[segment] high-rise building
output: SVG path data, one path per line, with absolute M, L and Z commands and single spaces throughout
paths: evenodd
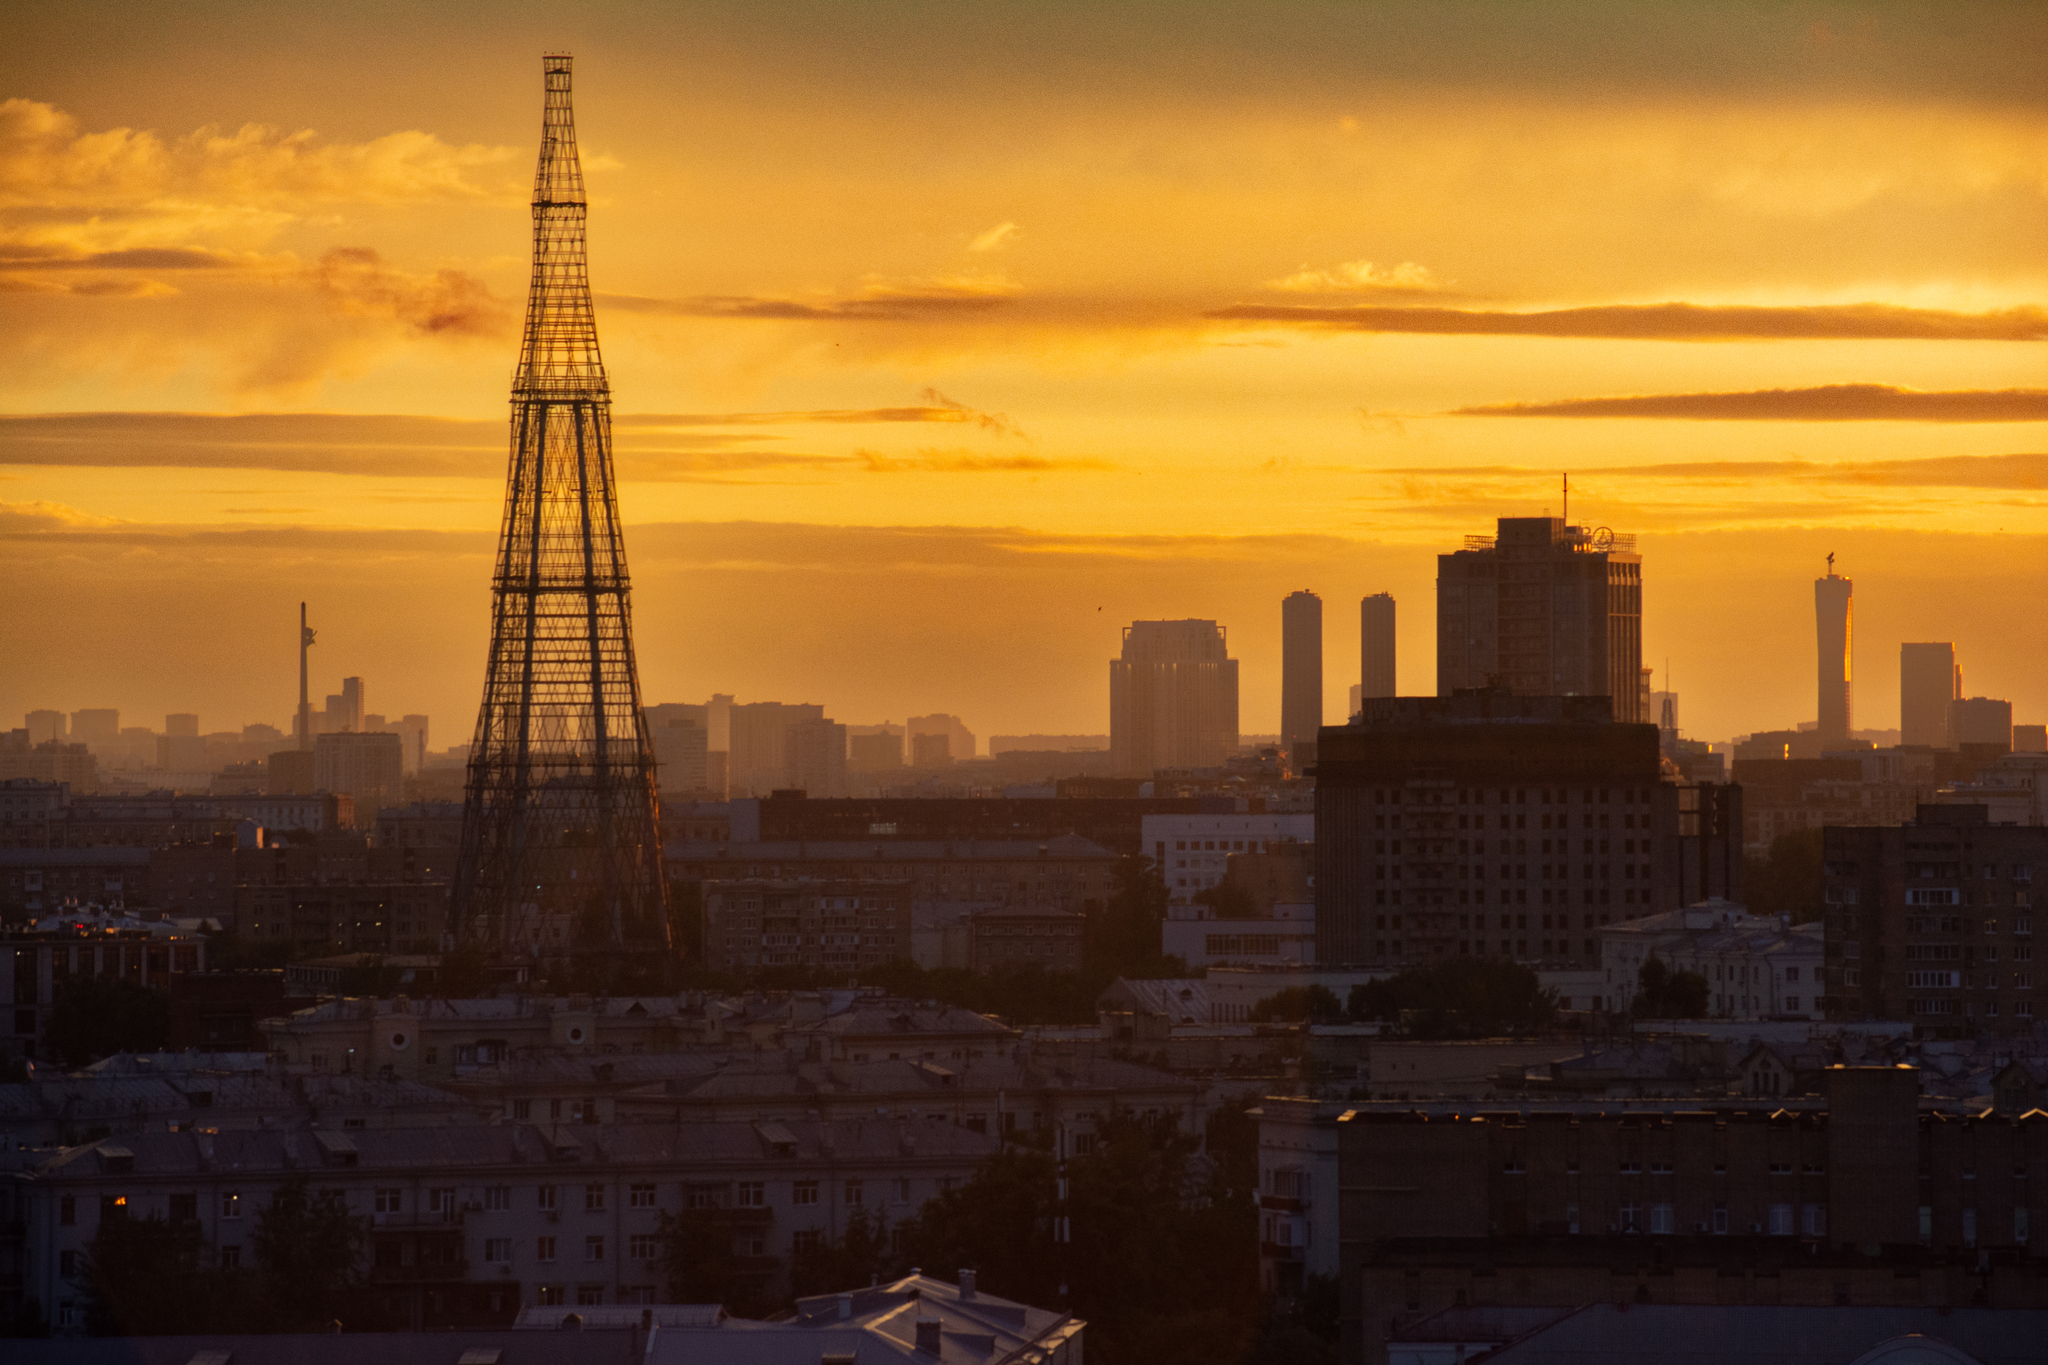
M 493 587 L 492 635 L 484 695 L 469 753 L 462 843 L 451 896 L 451 927 L 465 939 L 509 956 L 578 956 L 608 979 L 663 969 L 670 943 L 658 817 L 657 765 L 641 701 L 631 623 L 629 578 L 612 452 L 611 394 L 598 340 L 587 270 L 587 206 L 573 120 L 570 57 L 545 56 L 543 130 L 531 204 L 533 256 L 521 349 L 512 384 L 511 461 Z
M 1396 603 L 1391 594 L 1383 592 L 1361 599 L 1361 666 L 1359 694 L 1361 698 L 1397 696 L 1396 665 Z
M 330 699 L 329 730 L 341 732 L 363 732 L 365 727 L 366 693 L 362 677 L 351 677 L 343 679 L 343 688 L 338 700 L 338 710 L 333 704 L 337 699 Z
M 1632 537 L 1544 518 L 1499 518 L 1496 536 L 1467 536 L 1463 550 L 1439 556 L 1437 695 L 1446 697 L 1463 688 L 1500 687 L 1522 696 L 1608 696 L 1617 722 L 1641 722 L 1641 562 Z
M 951 736 L 945 733 L 936 731 L 911 735 L 912 765 L 919 768 L 942 767 L 950 764 L 954 761 L 951 749 Z
M 84 709 L 71 713 L 70 737 L 73 741 L 89 744 L 112 744 L 120 738 L 119 710 L 115 709 Z
M 1479 689 L 1446 698 L 1368 699 L 1354 723 L 1323 730 L 1318 747 L 1315 822 L 1317 963 L 1371 963 L 1400 968 L 1448 955 L 1479 954 L 1561 966 L 1597 964 L 1602 927 L 1718 896 L 1740 900 L 1743 826 L 1740 787 L 1666 781 L 1654 726 L 1612 723 L 1607 698 L 1529 697 Z
M 27 713 L 25 723 L 29 736 L 29 741 L 32 745 L 53 742 L 64 742 L 68 736 L 68 721 L 64 712 L 49 710 L 38 710 Z
M 790 744 L 791 729 L 802 722 L 826 722 L 821 705 L 762 702 L 727 706 L 729 746 L 729 793 L 735 797 L 765 797 L 775 790 L 801 787 Z
M 1834 573 L 1831 553 L 1828 574 L 1814 583 L 1817 638 L 1818 731 L 1822 748 L 1840 748 L 1849 742 L 1853 725 L 1852 672 L 1852 628 L 1853 580 Z
M 164 733 L 166 737 L 198 737 L 200 733 L 199 728 L 199 716 L 191 713 L 172 713 L 167 715 Z
M 1957 698 L 1951 705 L 1951 738 L 1956 745 L 1980 745 L 1993 746 L 2009 751 L 2013 748 L 2012 708 L 2009 701 L 1984 697 Z
M 1952 704 L 1961 696 L 1960 672 L 1952 642 L 1902 643 L 1900 653 L 1901 745 L 1940 748 L 1955 747 L 1951 731 Z
M 846 725 L 821 717 L 796 721 L 788 727 L 785 739 L 790 785 L 815 798 L 839 798 L 848 795 L 846 772 L 847 746 Z
M 1159 770 L 1220 767 L 1238 746 L 1238 662 L 1228 657 L 1226 630 L 1213 620 L 1137 621 L 1123 631 L 1122 657 L 1110 662 L 1111 764 L 1116 775 L 1150 778 Z
M 849 770 L 862 773 L 884 773 L 899 770 L 904 764 L 904 733 L 896 727 L 884 726 L 849 735 Z
M 403 794 L 403 740 L 398 734 L 341 732 L 318 736 L 314 751 L 314 786 L 319 791 L 348 795 L 355 800 L 360 818 L 367 818 L 362 808 L 397 802 Z
M 1305 590 L 1292 593 L 1282 602 L 1282 699 L 1280 723 L 1283 750 L 1291 752 L 1297 743 L 1313 743 L 1323 722 L 1322 604 L 1319 595 Z
M 658 786 L 664 794 L 688 795 L 699 800 L 709 788 L 708 757 L 708 733 L 703 720 L 703 708 L 669 704 L 647 708 L 651 738 L 658 767 Z

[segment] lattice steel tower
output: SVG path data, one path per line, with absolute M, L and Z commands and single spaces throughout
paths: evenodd
M 618 954 L 665 962 L 669 943 L 658 829 L 655 761 L 640 699 L 630 625 L 629 586 L 613 476 L 609 387 L 601 360 L 586 269 L 586 202 L 573 126 L 570 57 L 547 56 L 542 137 L 533 200 L 533 266 L 521 353 L 512 386 L 508 489 L 493 587 L 493 631 L 484 696 L 469 759 L 462 845 L 453 888 L 454 933 L 505 958 L 555 958 Z

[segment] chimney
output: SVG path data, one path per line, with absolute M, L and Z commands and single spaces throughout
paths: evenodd
M 963 1300 L 973 1300 L 976 1295 L 976 1270 L 969 1268 L 963 1268 L 958 1271 L 959 1298 Z
M 853 1315 L 853 1295 L 849 1292 L 843 1292 L 836 1295 L 837 1307 L 837 1318 L 841 1321 L 849 1320 Z
M 941 1354 L 941 1338 L 942 1320 L 933 1318 L 920 1318 L 915 1322 L 916 1340 L 916 1351 L 936 1357 Z

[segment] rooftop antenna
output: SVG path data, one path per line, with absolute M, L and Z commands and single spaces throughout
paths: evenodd
M 1569 476 L 1567 472 L 1562 474 L 1562 513 L 1563 519 L 1569 526 Z
M 1834 552 L 1829 552 L 1826 557 L 1829 578 L 1834 576 L 1834 563 L 1836 556 Z
M 315 642 L 316 631 L 307 625 L 307 604 L 302 601 L 301 606 L 300 638 L 301 652 L 301 672 L 297 730 L 297 748 L 302 751 L 312 749 L 308 684 L 308 650 Z

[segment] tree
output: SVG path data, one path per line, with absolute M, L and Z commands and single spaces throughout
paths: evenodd
M 1192 899 L 1197 903 L 1209 907 L 1215 919 L 1250 919 L 1259 917 L 1259 906 L 1251 891 L 1240 883 L 1227 879 L 1222 882 L 1195 892 Z
M 1090 914 L 1084 927 L 1083 976 L 1103 987 L 1115 979 L 1161 979 L 1187 973 L 1182 960 L 1164 956 L 1161 950 L 1161 933 L 1169 897 L 1163 878 L 1148 858 L 1126 855 L 1115 868 L 1116 889 L 1108 901 Z
M 1404 970 L 1391 977 L 1354 986 L 1348 1002 L 1351 1017 L 1399 1023 L 1404 1034 L 1418 1038 L 1472 1038 L 1542 1030 L 1554 1022 L 1555 995 L 1543 989 L 1533 969 L 1502 958 L 1456 955 Z
M 844 1233 L 838 1239 L 824 1240 L 796 1251 L 792 1258 L 790 1276 L 793 1295 L 798 1298 L 866 1285 L 893 1271 L 895 1258 L 890 1253 L 887 1226 L 882 1219 L 857 1208 L 850 1213 Z
M 1638 970 L 1639 990 L 1631 1004 L 1630 1013 L 1637 1018 L 1687 1019 L 1701 1017 L 1708 1013 L 1709 986 L 1704 976 L 1690 972 L 1672 972 L 1661 959 L 1653 956 Z
M 1248 1013 L 1251 1022 L 1279 1021 L 1290 1022 L 1331 1023 L 1342 1019 L 1345 1011 L 1335 994 L 1325 986 L 1314 984 L 1304 987 L 1289 987 L 1258 1001 Z
M 85 1252 L 84 1277 L 90 1291 L 89 1329 L 94 1335 L 133 1336 L 186 1335 L 211 1330 L 227 1322 L 226 1304 L 234 1299 L 228 1272 L 210 1271 L 203 1264 L 204 1244 L 197 1222 L 130 1218 L 104 1205 L 98 1230 Z
M 165 1048 L 169 1033 L 168 1002 L 162 993 L 116 977 L 70 976 L 57 986 L 45 1038 L 56 1055 L 69 1066 L 82 1066 L 122 1051 L 151 1052 Z
M 279 1189 L 257 1220 L 253 1246 L 273 1331 L 309 1331 L 346 1316 L 345 1312 L 360 1281 L 359 1263 L 366 1235 L 365 1221 L 349 1215 L 344 1197 L 335 1189 L 313 1194 L 305 1176 L 294 1177 Z
M 1745 857 L 1743 890 L 1746 908 L 1756 915 L 1787 915 L 1794 924 L 1822 918 L 1822 873 L 1824 830 L 1817 827 L 1789 832 L 1773 840 L 1765 857 Z
M 661 1213 L 658 1237 L 662 1248 L 661 1262 L 670 1303 L 721 1303 L 736 1317 L 766 1316 L 778 1306 L 764 1295 L 759 1277 L 741 1275 L 733 1251 L 734 1227 L 722 1209 L 687 1209 L 677 1214 Z

